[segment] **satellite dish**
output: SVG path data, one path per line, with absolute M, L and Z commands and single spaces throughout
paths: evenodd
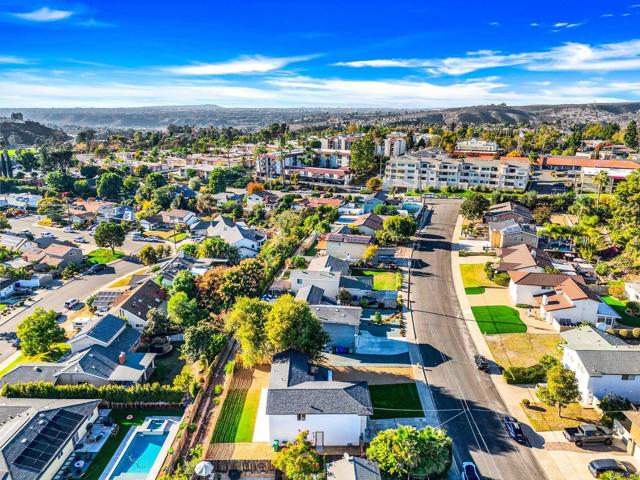
M 209 462 L 205 461 L 201 461 L 196 465 L 195 470 L 196 475 L 200 476 L 201 477 L 206 477 L 210 476 L 213 472 L 214 468 L 212 464 Z

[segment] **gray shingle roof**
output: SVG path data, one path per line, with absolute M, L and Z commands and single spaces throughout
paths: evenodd
M 295 297 L 298 300 L 302 300 L 306 301 L 310 305 L 315 305 L 320 304 L 325 291 L 321 288 L 314 285 L 306 286 L 298 290 Z
M 319 271 L 340 272 L 344 275 L 347 275 L 349 271 L 349 265 L 346 261 L 331 255 L 326 255 L 324 256 L 316 257 L 311 260 L 308 267 L 308 270 L 313 271 Z
M 291 349 L 273 356 L 270 381 L 267 397 L 266 414 L 271 415 L 325 414 L 340 414 L 371 415 L 373 411 L 368 386 L 366 382 L 353 383 L 332 381 L 330 371 L 323 367 L 310 365 L 308 355 Z
M 367 459 L 358 457 L 351 457 L 333 461 L 327 465 L 327 480 L 381 480 L 381 474 L 377 463 Z
M 127 325 L 126 321 L 109 313 L 103 317 L 85 332 L 86 336 L 90 337 L 102 342 L 107 343 L 113 340 L 120 330 Z M 82 335 L 83 331 L 79 334 Z
M 312 305 L 310 308 L 313 313 L 324 323 L 329 323 L 351 325 L 359 325 L 362 313 L 362 308 L 349 306 L 323 305 Z

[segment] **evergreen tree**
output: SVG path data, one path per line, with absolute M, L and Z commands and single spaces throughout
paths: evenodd
M 624 141 L 625 145 L 634 149 L 638 148 L 639 142 L 637 125 L 636 121 L 633 120 L 628 123 L 624 135 Z
M 7 152 L 5 150 L 6 159 L 7 171 L 7 175 L 9 178 L 13 178 L 13 170 L 12 163 L 9 157 Z

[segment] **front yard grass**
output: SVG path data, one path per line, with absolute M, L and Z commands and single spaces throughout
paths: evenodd
M 476 295 L 483 294 L 486 287 L 497 288 L 499 286 L 490 280 L 486 275 L 484 268 L 484 264 L 461 264 L 460 267 L 465 293 L 469 295 Z
M 628 326 L 635 327 L 640 327 L 640 317 L 629 315 L 626 311 L 626 302 L 620 300 L 610 295 L 606 295 L 601 297 L 604 302 L 610 306 L 619 314 L 621 318 L 620 323 Z
M 107 264 L 119 259 L 124 256 L 124 252 L 116 250 L 114 255 L 110 248 L 99 248 L 92 251 L 87 254 L 87 261 L 92 264 Z
M 369 276 L 373 277 L 373 290 L 396 290 L 396 278 L 394 273 L 386 271 L 362 270 L 355 270 L 354 274 L 362 276 Z
M 113 409 L 110 414 L 111 418 L 120 426 L 117 434 L 110 437 L 105 443 L 86 471 L 83 480 L 98 480 L 109 462 L 114 455 L 118 447 L 131 427 L 135 425 L 141 425 L 148 416 L 175 416 L 182 417 L 184 410 L 168 409 L 137 409 L 133 410 L 123 409 Z M 130 415 L 134 416 L 130 421 L 125 418 Z
M 8 364 L 4 369 L 0 371 L 0 379 L 18 365 L 30 362 L 54 362 L 60 359 L 64 354 L 70 350 L 70 345 L 63 342 L 52 345 L 49 351 L 45 353 L 36 355 L 31 357 L 25 356 L 21 351 L 15 360 Z
M 529 407 L 522 406 L 522 407 L 530 422 L 532 427 L 538 432 L 549 431 L 558 431 L 567 428 L 576 427 L 584 423 L 599 423 L 601 419 L 601 415 L 594 409 L 588 409 L 584 408 L 578 403 L 572 403 L 562 409 L 562 417 L 558 417 L 557 412 L 557 407 L 553 406 L 549 406 L 541 402 L 532 402 Z
M 181 342 L 172 343 L 173 348 L 170 353 L 162 356 L 156 356 L 154 361 L 155 365 L 155 369 L 149 382 L 158 382 L 162 384 L 171 385 L 176 376 L 181 373 L 186 364 L 186 360 L 181 357 Z
M 382 385 L 370 385 L 369 388 L 374 411 L 372 418 L 377 419 L 404 418 L 423 417 L 423 411 L 416 385 L 413 383 L 405 383 Z
M 497 306 L 472 306 L 471 308 L 474 316 L 482 333 L 488 335 L 495 334 L 518 333 L 523 333 L 527 331 L 527 327 L 520 318 L 519 312 L 513 308 L 505 306 L 499 305 Z
M 559 359 L 561 356 L 561 352 L 559 348 L 561 337 L 557 334 L 510 333 L 501 335 L 497 334 L 485 337 L 490 348 L 496 363 L 505 369 L 511 367 L 528 367 L 537 364 L 541 357 L 545 355 L 549 355 Z

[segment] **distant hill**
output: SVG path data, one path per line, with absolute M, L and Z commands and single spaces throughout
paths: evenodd
M 0 118 L 0 145 L 7 147 L 12 147 L 24 145 L 40 145 L 50 143 L 63 142 L 71 138 L 67 134 L 60 130 L 51 128 L 34 121 L 29 120 L 25 121 L 14 121 Z
M 130 128 L 156 129 L 164 128 L 170 124 L 223 127 L 232 127 L 251 130 L 276 122 L 285 122 L 293 128 L 316 126 L 341 126 L 350 122 L 381 122 L 389 124 L 413 123 L 419 121 L 430 123 L 505 124 L 535 124 L 551 122 L 566 126 L 576 123 L 599 122 L 614 122 L 625 124 L 632 119 L 638 119 L 640 112 L 640 102 L 630 103 L 565 105 L 535 105 L 527 106 L 487 105 L 440 109 L 379 109 L 331 108 L 226 108 L 215 105 L 183 106 L 160 106 L 129 108 L 54 108 L 0 109 L 0 116 L 7 116 L 14 111 L 21 111 L 25 118 L 60 128 L 71 130 L 84 127 L 125 129 Z

